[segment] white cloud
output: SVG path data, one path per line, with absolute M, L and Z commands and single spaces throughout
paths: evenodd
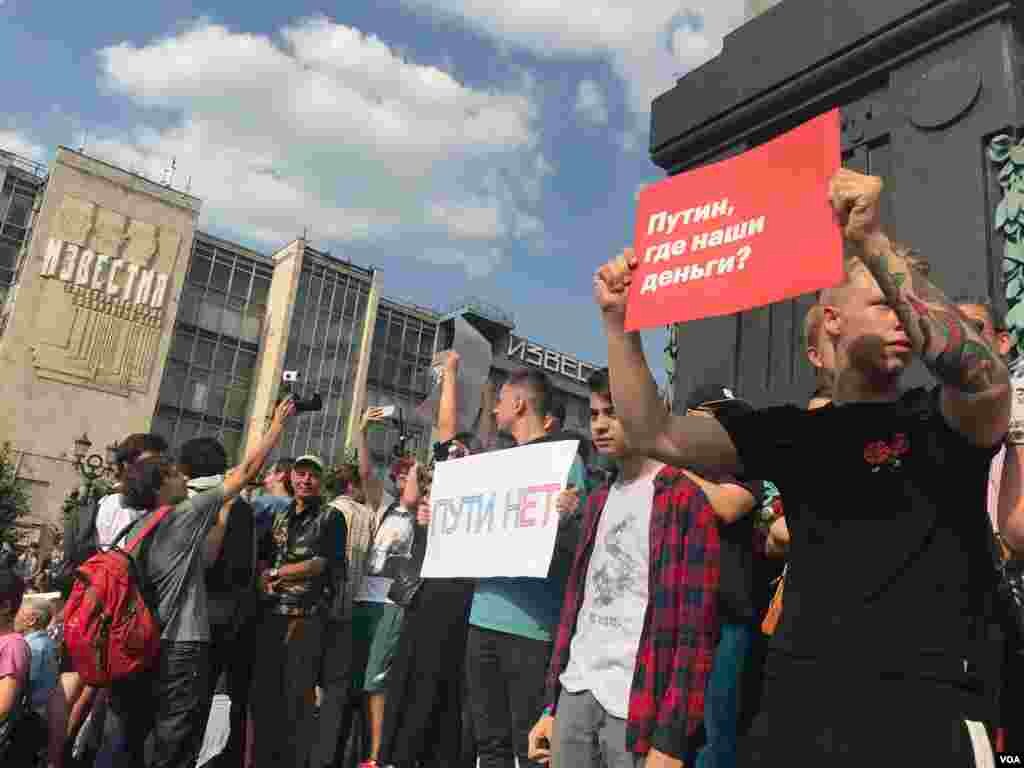
M 455 247 L 443 247 L 427 248 L 420 254 L 423 260 L 442 266 L 463 265 L 469 278 L 477 278 L 486 276 L 502 261 L 501 251 L 497 248 L 490 248 L 471 257 Z
M 578 83 L 575 109 L 578 115 L 585 121 L 598 126 L 607 124 L 609 117 L 608 107 L 604 92 L 596 81 L 589 79 L 584 79 Z
M 631 153 L 646 147 L 648 135 L 648 129 L 647 125 L 642 126 L 635 125 L 628 128 L 618 136 L 618 143 L 624 152 Z
M 5 150 L 37 162 L 43 162 L 46 158 L 46 150 L 40 145 L 34 142 L 16 130 L 0 130 L 0 150 Z
M 744 0 L 721 0 L 688 9 L 677 0 L 645 0 L 639 3 L 624 3 L 619 0 L 520 0 L 512 4 L 499 0 L 403 0 L 409 7 L 430 11 L 458 19 L 502 44 L 514 45 L 543 57 L 606 57 L 625 84 L 632 111 L 640 118 L 647 113 L 654 97 L 672 87 L 676 77 L 705 62 L 720 50 L 722 36 L 744 21 Z
M 491 89 L 470 88 L 439 68 L 412 63 L 379 38 L 319 17 L 299 21 L 281 30 L 279 39 L 242 33 L 203 20 L 171 37 L 140 46 L 125 42 L 99 51 L 105 84 L 139 105 L 169 111 L 176 119 L 169 128 L 153 129 L 145 125 L 90 140 L 89 150 L 157 179 L 172 157 L 177 157 L 177 184 L 191 175 L 191 191 L 203 199 L 206 219 L 241 236 L 271 245 L 290 240 L 308 224 L 316 241 L 392 243 L 411 235 L 421 250 L 409 254 L 432 262 L 462 265 L 470 275 L 483 275 L 497 264 L 510 236 L 543 234 L 535 215 L 544 178 L 552 169 L 539 151 L 532 82 L 525 78 Z

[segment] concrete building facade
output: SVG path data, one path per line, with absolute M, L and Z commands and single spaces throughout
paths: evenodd
M 62 499 L 79 479 L 73 456 L 75 438 L 86 433 L 94 445 L 107 446 L 127 434 L 149 430 L 156 404 L 163 364 L 166 359 L 200 205 L 199 200 L 69 149 L 59 148 L 39 197 L 28 246 L 23 249 L 5 303 L 3 335 L 0 340 L 0 435 L 17 451 L 19 474 L 31 483 L 34 510 L 41 516 L 58 517 Z
M 0 440 L 12 443 L 20 477 L 30 484 L 34 515 L 44 527 L 57 528 L 64 496 L 82 481 L 74 454 L 74 440 L 86 435 L 98 454 L 130 433 L 152 431 L 164 436 L 174 452 L 191 437 L 207 436 L 219 438 L 234 461 L 259 439 L 282 392 L 283 373 L 291 371 L 292 391 L 304 399 L 318 392 L 324 407 L 293 419 L 274 457 L 315 453 L 332 465 L 349 456 L 361 414 L 368 405 L 395 405 L 399 418 L 370 434 L 373 459 L 384 464 L 402 433 L 408 450 L 424 455 L 432 439 L 430 427 L 413 415 L 433 389 L 432 360 L 446 346 L 445 325 L 459 314 L 481 331 L 493 346 L 492 380 L 499 385 L 514 367 L 533 366 L 548 372 L 567 405 L 566 426 L 586 433 L 588 421 L 586 377 L 594 367 L 515 335 L 512 316 L 474 300 L 446 313 L 382 296 L 383 273 L 339 259 L 299 238 L 269 256 L 196 229 L 201 200 L 61 146 L 49 171 L 0 152 L 0 288 L 6 295 L 0 330 Z

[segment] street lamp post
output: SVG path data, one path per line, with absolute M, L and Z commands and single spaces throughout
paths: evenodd
M 98 454 L 89 454 L 92 443 L 85 433 L 74 441 L 75 466 L 86 481 L 90 486 L 97 480 L 107 475 L 113 475 L 116 461 L 116 454 L 118 447 L 116 443 L 106 446 L 106 459 Z

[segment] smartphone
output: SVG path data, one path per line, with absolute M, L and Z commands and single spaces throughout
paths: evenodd
M 388 405 L 380 408 L 382 418 L 391 418 L 394 416 L 396 408 L 394 405 Z

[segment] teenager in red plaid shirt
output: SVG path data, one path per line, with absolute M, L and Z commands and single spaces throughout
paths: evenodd
M 599 453 L 616 460 L 618 477 L 589 496 L 585 508 L 582 535 L 567 586 L 547 680 L 545 712 L 530 734 L 530 758 L 545 762 L 553 756 L 557 766 L 587 768 L 603 764 L 611 768 L 631 768 L 646 758 L 648 767 L 678 765 L 699 747 L 705 693 L 716 645 L 719 574 L 719 538 L 714 509 L 696 482 L 684 472 L 630 452 L 611 401 L 607 371 L 599 371 L 590 378 L 592 436 Z

